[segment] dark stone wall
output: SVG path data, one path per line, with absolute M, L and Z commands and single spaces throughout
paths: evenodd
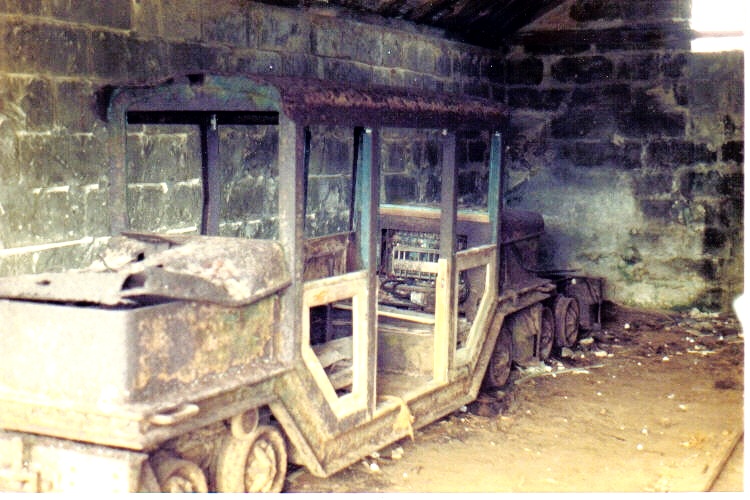
M 108 124 L 102 120 L 95 95 L 105 85 L 146 83 L 191 73 L 289 75 L 481 96 L 506 102 L 514 109 L 508 150 L 508 204 L 544 213 L 548 235 L 542 246 L 541 263 L 555 267 L 579 268 L 608 278 L 608 297 L 626 304 L 665 307 L 725 308 L 742 288 L 743 254 L 744 62 L 742 53 L 692 54 L 689 48 L 689 0 L 570 0 L 521 32 L 505 49 L 490 51 L 449 40 L 441 31 L 330 8 L 282 8 L 241 0 L 0 0 L 0 275 L 78 267 L 90 261 L 110 234 Z M 200 178 L 196 171 L 195 131 L 173 129 L 147 133 L 137 128 L 129 131 L 128 213 L 139 229 L 190 231 L 199 219 Z M 275 204 L 280 182 L 270 158 L 276 143 L 272 131 L 253 131 L 227 130 L 229 144 L 236 135 L 238 145 L 226 152 L 238 161 L 227 169 L 222 196 L 232 201 L 221 217 L 224 234 L 267 237 L 275 234 Z M 312 155 L 307 234 L 327 234 L 344 228 L 348 219 L 351 155 L 339 130 L 318 131 L 327 138 Z M 410 200 L 433 205 L 439 198 L 441 177 L 435 172 L 436 141 L 425 136 L 405 144 L 384 134 L 384 201 Z M 470 134 L 458 139 L 459 203 L 468 209 L 486 204 L 488 138 Z
M 743 263 L 744 63 L 742 52 L 703 54 L 690 52 L 689 0 L 651 1 L 570 0 L 522 31 L 509 48 L 504 78 L 497 80 L 513 110 L 513 132 L 509 152 L 510 183 L 509 204 L 542 211 L 549 230 L 542 257 L 549 266 L 581 268 L 607 277 L 609 297 L 620 302 L 645 306 L 726 309 L 742 290 Z
M 108 137 L 110 125 L 102 120 L 95 94 L 105 86 L 162 82 L 169 77 L 194 73 L 286 75 L 491 96 L 489 79 L 497 53 L 445 39 L 441 31 L 362 14 L 354 15 L 332 8 L 284 8 L 240 0 L 81 0 L 0 0 L 0 275 L 58 270 L 87 264 L 110 235 Z M 194 231 L 200 219 L 201 180 L 197 170 L 199 150 L 195 130 L 151 127 L 129 129 L 127 209 L 134 230 Z M 272 238 L 276 230 L 277 167 L 270 162 L 277 140 L 270 131 L 243 131 L 239 128 L 225 132 L 226 156 L 238 161 L 227 169 L 222 196 L 229 207 L 220 215 L 222 234 Z M 308 229 L 311 234 L 324 234 L 344 228 L 348 218 L 348 174 L 351 164 L 336 157 L 343 153 L 334 133 L 327 151 L 315 152 L 319 168 L 313 165 Z

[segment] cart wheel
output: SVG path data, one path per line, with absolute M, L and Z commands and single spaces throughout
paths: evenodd
M 194 463 L 187 460 L 180 459 L 166 455 L 155 457 L 154 471 L 162 493 L 187 493 L 191 492 L 202 493 L 208 492 L 206 477 L 201 469 Z
M 551 353 L 554 342 L 555 334 L 555 325 L 554 316 L 550 308 L 544 307 L 541 314 L 541 321 L 539 337 L 538 352 L 539 359 L 543 361 L 548 359 Z
M 508 326 L 504 322 L 494 348 L 485 377 L 485 385 L 487 389 L 491 389 L 504 386 L 507 382 L 511 372 L 512 352 L 512 333 Z
M 554 305 L 555 327 L 555 342 L 558 347 L 570 347 L 574 345 L 578 337 L 579 325 L 580 311 L 578 302 L 575 298 L 563 296 L 558 296 L 555 300 Z
M 216 464 L 215 478 L 216 490 L 220 492 L 278 492 L 282 490 L 286 474 L 287 464 L 287 457 L 284 439 L 280 432 L 273 426 L 262 425 L 258 427 L 253 436 L 243 439 L 239 439 L 232 435 L 227 435 L 218 453 Z
M 160 493 L 161 489 L 152 466 L 149 460 L 144 460 L 141 466 L 141 471 L 139 481 L 138 492 L 143 493 Z

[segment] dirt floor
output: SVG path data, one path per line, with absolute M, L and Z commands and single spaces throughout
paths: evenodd
M 414 441 L 403 440 L 329 478 L 315 478 L 302 469 L 290 474 L 284 491 L 295 492 L 644 492 L 743 491 L 743 427 L 744 339 L 737 321 L 729 315 L 658 313 L 621 308 L 609 304 L 602 330 L 583 338 L 575 349 L 557 353 L 546 364 L 514 369 L 512 387 L 496 395 L 480 395 L 479 401 L 416 432 Z

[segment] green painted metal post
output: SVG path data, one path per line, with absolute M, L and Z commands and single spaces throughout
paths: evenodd
M 370 415 L 374 412 L 376 404 L 377 350 L 377 276 L 376 272 L 377 260 L 378 226 L 379 160 L 378 131 L 371 129 L 360 129 L 357 143 L 359 148 L 355 168 L 355 228 L 357 235 L 357 244 L 361 266 L 368 271 L 367 316 L 368 320 L 367 347 L 367 385 L 366 390 L 367 408 Z
M 489 174 L 488 212 L 492 234 L 491 241 L 497 245 L 497 263 L 498 285 L 498 293 L 502 293 L 503 287 L 503 275 L 502 224 L 503 198 L 503 189 L 504 187 L 502 165 L 502 134 L 499 132 L 493 132 L 491 139 Z

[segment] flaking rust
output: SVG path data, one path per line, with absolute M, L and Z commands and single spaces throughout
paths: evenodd
M 230 307 L 198 303 L 188 304 L 178 303 L 159 315 L 145 315 L 137 321 L 135 329 L 139 332 L 138 345 L 138 370 L 134 388 L 135 392 L 148 399 L 162 397 L 171 390 L 185 390 L 198 385 L 211 383 L 213 379 L 227 373 L 250 369 L 263 361 L 273 359 L 273 334 L 278 326 L 273 318 L 278 308 L 276 297 L 269 297 L 248 306 Z
M 0 279 L 0 441 L 0 488 L 58 491 L 279 492 L 286 481 L 287 458 L 318 476 L 329 476 L 473 401 L 481 388 L 488 390 L 508 384 L 512 363 L 545 362 L 555 342 L 573 343 L 579 334 L 580 310 L 592 311 L 588 324 L 592 327 L 602 298 L 584 277 L 559 270 L 542 276 L 534 259 L 544 227 L 541 215 L 502 208 L 502 135 L 508 123 L 505 108 L 497 102 L 469 97 L 286 78 L 186 75 L 157 85 L 121 88 L 112 93 L 107 115 L 111 135 L 110 208 L 113 233 L 127 228 L 127 124 L 187 123 L 199 126 L 205 140 L 203 235 L 122 233 L 86 270 Z M 278 191 L 278 241 L 219 237 L 223 198 L 219 174 L 229 160 L 216 155 L 221 125 L 277 126 L 276 166 L 283 188 Z M 351 224 L 346 231 L 309 240 L 304 233 L 307 163 L 319 137 L 309 132 L 312 124 L 352 130 Z M 384 139 L 410 141 L 396 132 L 409 127 L 434 137 L 441 176 L 440 208 L 379 203 Z M 457 136 L 467 131 L 487 142 L 489 176 L 486 213 L 457 211 Z

